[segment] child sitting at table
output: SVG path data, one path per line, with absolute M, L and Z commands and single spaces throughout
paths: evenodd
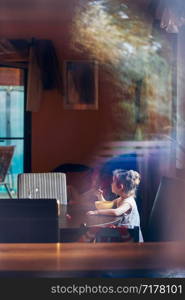
M 139 226 L 139 241 L 141 242 L 143 241 L 142 234 L 140 228 L 140 218 L 135 199 L 136 193 L 137 188 L 140 182 L 140 175 L 138 172 L 131 170 L 127 171 L 122 169 L 118 169 L 113 172 L 113 178 L 111 188 L 113 193 L 119 196 L 119 197 L 113 200 L 113 208 L 103 209 L 99 209 L 92 211 L 87 212 L 88 215 L 104 215 L 119 216 L 123 216 L 119 226 L 122 225 Z M 102 190 L 98 190 L 96 194 L 99 201 L 104 201 L 109 202 L 104 199 Z

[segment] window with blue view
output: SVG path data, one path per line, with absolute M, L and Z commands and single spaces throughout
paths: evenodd
M 0 67 L 0 146 L 6 146 L 13 145 L 15 146 L 15 150 L 11 164 L 6 178 L 6 182 L 8 183 L 13 197 L 16 197 L 17 189 L 17 175 L 24 172 L 24 148 L 25 138 L 24 134 L 25 130 L 24 128 L 25 120 L 25 89 L 24 84 L 25 80 L 24 76 L 25 76 L 24 70 L 19 68 Z M 8 196 L 4 187 L 0 185 L 0 198 L 8 197 Z

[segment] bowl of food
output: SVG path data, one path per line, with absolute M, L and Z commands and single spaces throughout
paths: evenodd
M 111 201 L 95 201 L 95 205 L 96 209 L 109 209 L 113 207 L 113 202 Z

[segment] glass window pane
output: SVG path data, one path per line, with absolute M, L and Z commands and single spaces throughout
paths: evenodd
M 4 146 L 15 145 L 15 150 L 14 154 L 9 170 L 6 181 L 9 185 L 13 197 L 16 196 L 17 190 L 17 174 L 23 173 L 24 169 L 24 104 L 24 71 L 18 68 L 0 67 L 0 146 Z M 4 187 L 1 184 L 0 189 L 1 197 L 9 197 Z
M 11 104 L 10 109 L 10 137 L 23 137 L 24 135 L 24 91 L 23 87 L 17 87 L 17 91 L 16 88 L 12 90 L 11 94 L 11 98 L 10 100 Z

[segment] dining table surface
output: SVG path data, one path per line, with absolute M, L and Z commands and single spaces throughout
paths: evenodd
M 122 243 L 87 243 L 81 242 L 65 243 L 60 242 L 56 243 L 0 243 L 0 277 L 47 277 L 82 277 L 95 276 L 134 277 L 159 277 L 164 276 L 185 277 L 185 242 L 174 242 L 130 243 L 126 242 Z M 60 229 L 78 227 L 83 224 L 88 227 L 99 226 L 103 226 L 109 224 L 114 224 L 118 222 L 120 218 L 105 216 L 88 216 L 87 211 L 95 209 L 94 204 L 88 205 L 60 205 L 59 224 Z
M 105 274 L 108 272 L 117 272 L 123 276 L 129 272 L 133 275 L 139 272 L 143 277 L 148 271 L 151 274 L 157 274 L 161 271 L 178 274 L 185 275 L 185 243 L 181 242 L 155 242 L 151 243 L 78 243 L 61 243 L 39 244 L 0 244 L 0 273 L 1 277 L 11 273 L 11 276 L 25 274 L 37 277 L 64 276 L 80 276 L 80 274 L 87 276 L 93 272 Z

